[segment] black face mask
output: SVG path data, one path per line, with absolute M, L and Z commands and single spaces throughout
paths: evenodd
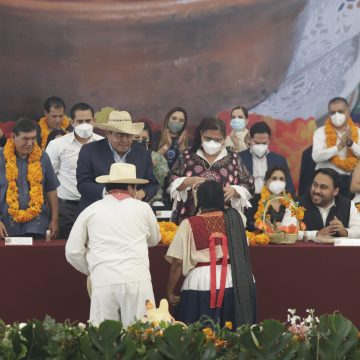
M 137 145 L 142 147 L 146 149 L 147 151 L 148 149 L 148 145 L 149 145 L 148 141 L 143 140 L 139 141 L 141 140 L 136 140 L 135 142 Z

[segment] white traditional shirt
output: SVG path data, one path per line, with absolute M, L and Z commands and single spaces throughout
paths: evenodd
M 360 215 L 353 201 L 351 201 L 350 210 L 350 214 L 348 228 L 346 228 L 348 234 L 347 238 L 360 238 Z M 330 205 L 325 208 L 321 207 L 317 207 L 321 215 L 323 221 L 323 225 L 325 228 L 326 221 L 331 209 L 335 204 L 335 199 Z M 318 230 L 312 230 L 310 231 L 299 231 L 299 239 L 302 240 L 306 234 L 308 240 L 315 240 L 317 235 Z
M 72 132 L 53 140 L 47 145 L 46 151 L 50 158 L 51 162 L 60 182 L 60 185 L 57 190 L 58 196 L 60 199 L 67 200 L 80 200 L 80 194 L 77 189 L 77 182 L 76 175 L 77 161 L 82 144 L 77 141 L 73 132 Z M 94 133 L 90 137 L 87 143 L 102 139 L 103 137 Z
M 94 287 L 147 280 L 152 280 L 149 268 L 148 246 L 156 246 L 160 240 L 160 234 L 157 220 L 149 204 L 132 198 L 127 198 L 120 201 L 111 195 L 107 195 L 102 199 L 92 204 L 79 215 L 70 233 L 65 250 L 67 261 L 75 268 L 86 275 L 90 274 L 92 286 Z
M 347 150 L 348 149 L 344 148 L 339 151 L 336 146 L 340 143 L 341 136 L 345 133 L 344 132 L 340 133 L 341 132 L 336 131 L 337 137 L 336 145 L 332 147 L 328 148 L 326 144 L 325 126 L 322 126 L 315 131 L 313 137 L 313 146 L 312 155 L 313 159 L 316 164 L 316 169 L 323 168 L 332 168 L 340 174 L 344 175 L 350 175 L 350 173 L 343 170 L 333 164 L 330 160 L 333 156 L 338 155 L 341 159 L 345 159 Z M 354 142 L 350 149 L 356 157 L 360 157 L 360 145 Z M 360 140 L 360 130 L 358 127 L 358 135 Z

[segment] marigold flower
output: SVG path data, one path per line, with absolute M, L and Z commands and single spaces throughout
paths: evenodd
M 6 178 L 8 182 L 8 187 L 6 193 L 6 201 L 8 205 L 8 212 L 15 222 L 22 223 L 27 222 L 38 216 L 40 214 L 42 206 L 44 202 L 43 193 L 43 188 L 41 182 L 43 178 L 41 162 L 42 151 L 36 142 L 31 153 L 28 157 L 27 179 L 29 183 L 29 201 L 27 210 L 19 209 L 19 193 L 17 185 L 18 171 L 15 152 L 15 144 L 13 139 L 8 139 L 8 140 L 4 148 Z
M 159 226 L 161 237 L 161 243 L 165 245 L 170 245 L 175 235 L 176 231 L 178 227 L 175 223 L 171 222 L 167 222 L 163 221 L 164 222 L 159 222 Z
M 233 326 L 232 322 L 230 321 L 226 321 L 225 323 L 225 327 L 231 330 L 232 330 Z
M 38 123 L 41 131 L 40 130 L 41 140 L 41 149 L 45 149 L 49 133 L 50 133 L 46 119 L 46 117 L 42 117 L 39 121 Z M 64 116 L 61 124 L 61 128 L 62 130 L 66 130 L 69 126 L 70 124 L 70 120 L 65 116 Z
M 330 160 L 334 165 L 347 172 L 351 172 L 355 167 L 359 159 L 353 154 L 351 150 L 347 149 L 346 154 L 346 158 L 342 159 L 337 155 L 333 156 Z M 337 140 L 337 135 L 336 130 L 331 121 L 328 118 L 325 123 L 326 144 L 328 148 L 336 146 Z M 350 129 L 351 138 L 354 143 L 358 143 L 358 129 L 350 117 L 347 121 L 347 128 Z

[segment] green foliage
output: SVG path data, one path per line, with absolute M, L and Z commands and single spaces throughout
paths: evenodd
M 217 359 L 224 360 L 261 359 L 298 360 L 322 359 L 331 360 L 360 360 L 360 345 L 359 332 L 349 320 L 338 314 L 320 316 L 320 320 L 295 323 L 283 324 L 275 320 L 267 320 L 257 325 L 244 325 L 233 331 L 226 327 L 222 328 L 218 324 L 207 318 L 200 319 L 200 321 L 187 327 L 182 324 L 136 322 L 125 330 L 120 322 L 107 320 L 98 327 L 67 322 L 58 324 L 48 316 L 44 321 L 33 320 L 20 324 L 6 325 L 0 319 L 0 360 L 36 359 L 47 360 L 53 359 L 60 360 L 111 360 L 115 359 L 170 360 L 190 359 L 209 360 Z

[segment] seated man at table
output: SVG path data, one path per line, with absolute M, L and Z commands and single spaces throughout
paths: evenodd
M 36 141 L 36 124 L 32 119 L 22 118 L 15 123 L 12 138 L 8 139 L 4 148 L 0 150 L 0 239 L 9 236 L 27 236 L 37 238 L 45 237 L 46 231 L 50 230 L 51 239 L 55 237 L 58 231 L 58 210 L 57 189 L 59 182 L 55 174 L 47 153 L 42 151 Z
M 339 187 L 340 182 L 339 175 L 334 169 L 326 168 L 321 168 L 316 171 L 309 193 L 303 199 L 301 205 L 306 208 L 304 219 L 307 229 L 305 232 L 300 232 L 300 238 L 312 240 L 324 238 L 339 237 L 360 238 L 360 216 L 358 211 L 353 202 L 339 194 Z
M 125 327 L 137 318 L 144 316 L 146 312 L 145 301 L 149 300 L 154 304 L 154 297 L 149 267 L 148 246 L 156 246 L 160 240 L 160 233 L 156 218 L 149 204 L 136 199 L 136 185 L 149 183 L 147 179 L 136 178 L 136 168 L 133 164 L 117 163 L 111 165 L 110 174 L 97 177 L 96 182 L 105 185 L 107 196 L 87 207 L 78 217 L 71 231 L 66 246 L 66 257 L 69 263 L 79 271 L 90 276 L 92 287 L 90 315 L 90 320 L 95 326 L 107 319 L 121 321 Z
M 153 168 L 151 154 L 144 148 L 133 143 L 133 135 L 140 134 L 144 128 L 144 123 L 133 123 L 129 113 L 125 111 L 112 111 L 109 115 L 107 123 L 95 123 L 94 126 L 98 128 L 106 131 L 106 138 L 101 140 L 86 144 L 82 147 L 79 154 L 76 173 L 78 190 L 81 195 L 78 211 L 80 212 L 94 202 L 102 198 L 104 194 L 104 188 L 103 184 L 96 183 L 95 178 L 98 176 L 109 172 L 111 164 L 115 163 L 129 163 L 136 166 L 137 176 L 148 180 L 147 184 L 139 187 L 135 198 L 147 202 L 154 197 L 158 189 L 158 183 L 153 173 Z

